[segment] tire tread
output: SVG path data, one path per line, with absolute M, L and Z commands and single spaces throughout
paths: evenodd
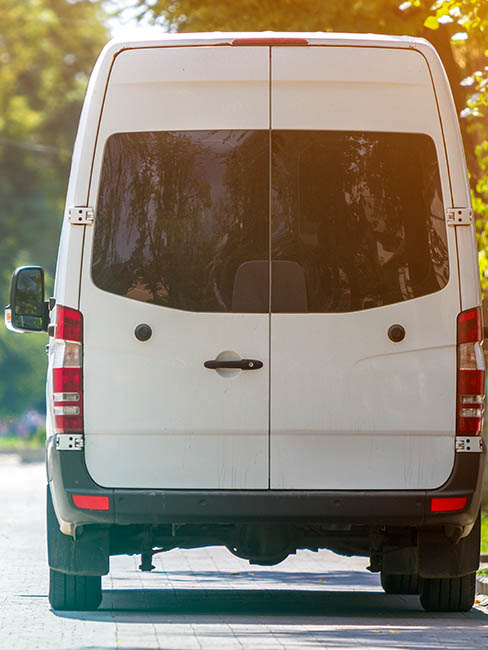
M 101 580 L 101 576 L 83 576 L 66 574 L 50 568 L 49 585 L 49 601 L 53 609 L 63 611 L 93 611 L 97 609 L 100 604 L 102 599 Z
M 420 591 L 420 601 L 423 607 L 426 611 L 461 612 L 468 611 L 473 605 L 475 597 L 476 581 L 476 573 L 471 573 L 465 576 L 454 578 L 425 578 L 421 580 Z

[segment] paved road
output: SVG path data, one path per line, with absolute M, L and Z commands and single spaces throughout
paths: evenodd
M 113 558 L 111 575 L 104 579 L 104 596 L 100 610 L 93 613 L 58 613 L 51 610 L 47 598 L 47 576 L 44 536 L 44 469 L 42 465 L 22 465 L 11 457 L 0 457 L 0 559 L 0 650 L 62 650 L 219 649 L 248 648 L 254 650 L 283 648 L 304 650 L 317 648 L 352 649 L 460 650 L 488 648 L 488 615 L 481 605 L 466 614 L 432 616 L 421 611 L 417 597 L 386 596 L 379 586 L 378 577 L 365 571 L 366 561 L 361 558 L 342 558 L 325 551 L 319 553 L 301 552 L 273 568 L 254 567 L 223 550 L 214 548 L 191 551 L 173 551 L 155 557 L 156 570 L 148 575 L 135 570 L 139 558 Z

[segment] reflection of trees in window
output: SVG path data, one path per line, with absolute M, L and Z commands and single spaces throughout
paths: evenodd
M 200 253 L 192 247 L 193 238 L 197 238 L 202 226 L 200 218 L 209 202 L 209 186 L 193 172 L 198 151 L 187 137 L 172 134 L 121 134 L 111 137 L 107 144 L 101 183 L 93 268 L 95 278 L 108 290 L 115 282 L 116 292 L 126 296 L 133 292 L 136 298 L 146 296 L 146 300 L 165 303 L 172 292 L 181 290 L 181 277 L 186 265 Z M 99 266 L 102 270 L 102 277 L 97 272 Z
M 15 313 L 29 316 L 40 317 L 42 314 L 42 277 L 39 269 L 22 269 L 17 277 L 16 296 Z
M 326 132 L 289 132 L 273 133 L 273 259 L 292 259 L 302 264 L 306 274 L 309 311 L 346 311 L 363 309 L 397 302 L 436 291 L 447 283 L 448 269 L 445 226 L 442 207 L 441 193 L 434 146 L 430 138 L 421 135 Z
M 93 279 L 101 288 L 130 298 L 183 309 L 202 311 L 231 311 L 235 272 L 245 261 L 269 259 L 269 131 L 188 131 L 114 134 L 106 141 L 94 237 Z M 436 291 L 448 282 L 446 234 L 438 170 L 433 142 L 427 136 L 412 134 L 276 131 L 272 133 L 272 259 L 298 263 L 304 270 L 309 311 L 334 312 L 357 310 L 398 302 Z M 250 283 L 266 283 L 255 290 L 267 297 L 267 273 L 250 277 Z
M 230 305 L 235 274 L 239 266 L 248 260 L 269 260 L 269 221 L 268 217 L 269 201 L 268 195 L 269 189 L 268 175 L 269 169 L 269 154 L 268 133 L 260 131 L 245 133 L 241 133 L 238 137 L 231 135 L 235 142 L 226 159 L 224 177 L 225 191 L 225 199 L 220 206 L 219 222 L 225 225 L 225 237 L 219 243 L 215 250 L 215 267 L 218 271 L 219 283 L 228 299 L 227 304 Z
M 102 288 L 129 297 L 158 304 L 193 310 L 226 311 L 230 309 L 233 275 L 239 264 L 267 251 L 267 212 L 267 181 L 267 163 L 258 149 L 267 150 L 267 132 L 238 132 L 201 131 L 197 132 L 164 132 L 116 134 L 106 144 L 100 188 L 93 258 L 93 275 L 95 283 Z

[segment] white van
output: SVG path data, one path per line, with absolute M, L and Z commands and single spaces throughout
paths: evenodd
M 108 574 L 110 554 L 142 554 L 141 570 L 150 570 L 154 552 L 219 544 L 252 563 L 274 565 L 299 549 L 327 548 L 342 554 L 368 556 L 387 593 L 418 593 L 426 610 L 466 610 L 472 606 L 479 555 L 479 514 L 485 453 L 483 435 L 485 384 L 476 243 L 465 163 L 456 113 L 445 72 L 433 47 L 423 39 L 372 35 L 263 33 L 259 34 L 169 34 L 158 40 L 111 41 L 101 54 L 89 84 L 75 146 L 57 267 L 54 298 L 44 304 L 42 268 L 29 266 L 15 271 L 7 320 L 16 331 L 47 330 L 50 334 L 47 391 L 48 533 L 51 605 L 58 609 L 95 609 L 101 601 L 101 575 Z

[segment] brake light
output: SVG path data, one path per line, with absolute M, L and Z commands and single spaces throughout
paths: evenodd
M 477 307 L 460 313 L 458 317 L 457 342 L 457 362 L 458 366 L 457 381 L 457 412 L 456 433 L 461 436 L 470 435 L 478 435 L 482 433 L 485 404 L 485 382 L 486 376 L 484 359 L 481 346 L 482 340 L 482 328 L 481 309 Z
M 242 37 L 233 39 L 232 44 L 234 46 L 253 46 L 257 45 L 284 46 L 293 46 L 308 45 L 309 43 L 306 38 L 298 37 L 275 37 L 272 36 L 268 37 Z
M 81 343 L 82 341 L 82 313 L 76 310 L 59 305 L 56 312 L 56 323 L 55 338 L 59 340 L 66 340 Z
M 56 324 L 54 348 L 53 377 L 53 400 L 55 433 L 83 433 L 83 391 L 82 358 L 83 321 L 81 312 L 73 309 L 58 305 L 56 309 Z
M 431 512 L 446 512 L 459 511 L 465 508 L 467 503 L 468 498 L 465 496 L 461 497 L 439 497 L 431 499 Z

